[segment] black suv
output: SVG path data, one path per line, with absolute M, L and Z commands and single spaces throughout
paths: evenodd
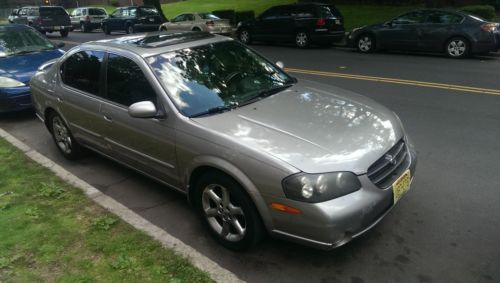
M 157 31 L 162 23 L 162 19 L 158 11 L 154 7 L 142 6 L 131 6 L 129 7 L 122 7 L 115 10 L 108 18 L 103 20 L 102 24 L 102 28 L 105 33 L 109 34 L 113 31 L 125 31 L 127 34 L 142 31 Z
M 60 32 L 62 37 L 66 37 L 72 28 L 69 15 L 63 7 L 57 6 L 44 6 L 36 7 L 32 6 L 30 7 L 24 7 L 19 10 L 16 18 L 13 19 L 13 23 L 22 24 L 28 25 L 33 27 L 39 31 L 44 34 L 47 32 L 51 33 L 54 32 Z
M 306 47 L 312 43 L 316 43 L 322 45 L 329 45 L 334 42 L 337 42 L 343 39 L 345 32 L 343 24 L 343 18 L 340 12 L 332 4 L 313 4 L 296 4 L 277 6 L 271 8 L 262 13 L 257 19 L 238 23 L 237 35 L 241 42 L 248 44 L 253 41 L 274 42 L 294 42 L 297 46 L 302 48 Z

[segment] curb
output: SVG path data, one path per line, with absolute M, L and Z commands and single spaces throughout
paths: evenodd
M 20 150 L 27 156 L 38 164 L 51 170 L 54 174 L 73 186 L 78 188 L 83 191 L 88 198 L 114 214 L 135 228 L 142 231 L 156 240 L 160 242 L 163 246 L 172 250 L 177 254 L 188 258 L 192 264 L 201 270 L 207 272 L 214 281 L 219 282 L 244 282 L 233 273 L 221 266 L 193 248 L 147 220 L 112 198 L 104 194 L 94 187 L 82 180 L 48 158 L 34 150 L 1 128 L 0 129 L 0 137 L 4 139 Z

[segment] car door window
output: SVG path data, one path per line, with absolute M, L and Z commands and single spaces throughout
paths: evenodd
M 78 9 L 74 11 L 74 15 L 72 16 L 78 16 L 78 17 L 82 15 L 81 11 L 82 10 Z
M 279 11 L 278 7 L 273 7 L 263 13 L 261 17 L 263 20 L 272 19 L 277 17 L 279 13 Z
M 308 18 L 315 17 L 315 13 L 316 13 L 314 6 L 295 6 L 292 11 L 292 15 L 296 17 L 304 18 Z
M 130 8 L 128 11 L 129 15 L 127 16 L 134 17 L 136 16 L 136 13 L 137 9 L 135 8 Z
M 104 56 L 104 52 L 94 51 L 87 51 L 89 50 L 77 52 L 66 59 L 61 68 L 61 77 L 64 84 L 73 88 L 95 95 L 100 95 L 99 85 L 101 70 L 101 66 Z
M 437 11 L 432 11 L 434 12 L 430 12 L 427 18 L 426 23 L 435 24 L 457 24 L 461 22 L 463 18 L 463 17 L 457 14 L 445 12 Z
M 176 17 L 171 21 L 173 22 L 181 22 L 185 20 L 185 15 L 183 14 L 181 15 L 180 15 Z
M 109 54 L 107 62 L 107 98 L 111 101 L 123 105 L 127 107 L 137 102 L 146 101 L 150 101 L 156 104 L 156 95 L 141 69 L 135 62 L 128 58 L 113 54 Z
M 26 16 L 27 14 L 27 10 L 28 9 L 24 8 L 20 10 L 19 15 L 20 16 Z
M 122 15 L 122 9 L 118 9 L 116 10 L 112 13 L 113 18 L 114 17 L 121 17 Z
M 185 16 L 185 20 L 188 21 L 194 21 L 194 15 L 192 14 L 188 14 Z
M 407 14 L 400 16 L 393 20 L 394 25 L 395 24 L 401 25 L 410 24 L 419 24 L 424 22 L 426 18 L 426 16 L 425 12 L 421 11 L 417 11 L 415 12 L 407 13 Z
M 83 9 L 81 14 L 82 16 L 86 16 L 87 14 L 87 10 L 85 9 Z

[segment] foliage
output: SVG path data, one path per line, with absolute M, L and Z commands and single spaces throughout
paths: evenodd
M 460 9 L 465 12 L 470 13 L 483 18 L 487 20 L 491 20 L 495 18 L 496 15 L 494 7 L 489 5 L 473 5 L 469 6 L 465 6 Z

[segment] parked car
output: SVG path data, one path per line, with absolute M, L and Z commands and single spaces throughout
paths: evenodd
M 79 28 L 83 32 L 90 32 L 95 29 L 101 28 L 103 20 L 108 17 L 108 15 L 105 9 L 98 7 L 82 7 L 74 9 L 71 13 L 70 16 L 71 23 L 74 28 Z
M 413 11 L 399 16 L 387 22 L 354 29 L 348 37 L 351 46 L 357 48 L 360 52 L 367 53 L 382 49 L 413 51 L 442 52 L 453 58 L 462 58 L 471 54 L 484 53 L 499 50 L 500 39 L 497 35 L 498 31 L 497 24 L 488 22 L 476 16 L 458 11 L 429 9 Z
M 364 233 L 380 221 L 408 190 L 415 173 L 416 159 L 415 150 L 399 119 L 392 111 L 368 98 L 330 86 L 295 79 L 248 47 L 227 37 L 201 32 L 173 33 L 158 32 L 82 44 L 72 49 L 48 69 L 35 75 L 31 82 L 36 112 L 51 132 L 57 147 L 66 158 L 77 159 L 82 147 L 90 148 L 157 180 L 185 194 L 196 208 L 204 224 L 217 241 L 230 249 L 244 249 L 253 245 L 266 233 L 324 249 L 337 247 Z
M 303 48 L 313 43 L 324 45 L 329 45 L 335 42 L 341 41 L 345 35 L 345 30 L 343 24 L 343 18 L 340 12 L 332 4 L 292 4 L 272 7 L 264 12 L 255 20 L 239 22 L 237 30 L 237 35 L 240 41 L 249 45 L 252 41 L 275 42 L 293 42 L 299 47 Z
M 63 7 L 57 6 L 42 6 L 38 7 L 24 7 L 19 10 L 18 17 L 13 20 L 14 23 L 28 25 L 33 27 L 39 31 L 43 34 L 47 32 L 51 33 L 54 32 L 59 32 L 62 37 L 67 37 L 69 32 L 72 28 L 70 21 L 69 15 Z
M 176 31 L 203 31 L 218 34 L 228 35 L 232 33 L 232 27 L 228 19 L 222 19 L 210 13 L 186 13 L 177 16 L 169 22 L 165 22 L 160 26 L 160 30 L 165 31 L 169 30 Z
M 109 34 L 113 31 L 124 31 L 128 34 L 143 31 L 157 31 L 162 21 L 162 19 L 159 13 L 154 7 L 142 6 L 132 6 L 128 7 L 117 8 L 109 17 L 103 20 L 102 25 L 104 33 Z
M 17 18 L 19 10 L 20 9 L 13 9 L 11 13 L 8 17 L 8 21 L 9 23 L 13 23 L 15 18 Z
M 60 57 L 64 52 L 57 48 L 63 45 L 56 46 L 37 31 L 32 28 L 25 25 L 10 24 L 8 25 L 0 25 L 0 113 L 14 111 L 31 108 L 31 102 L 30 89 L 28 85 L 31 78 L 40 66 L 47 61 Z

